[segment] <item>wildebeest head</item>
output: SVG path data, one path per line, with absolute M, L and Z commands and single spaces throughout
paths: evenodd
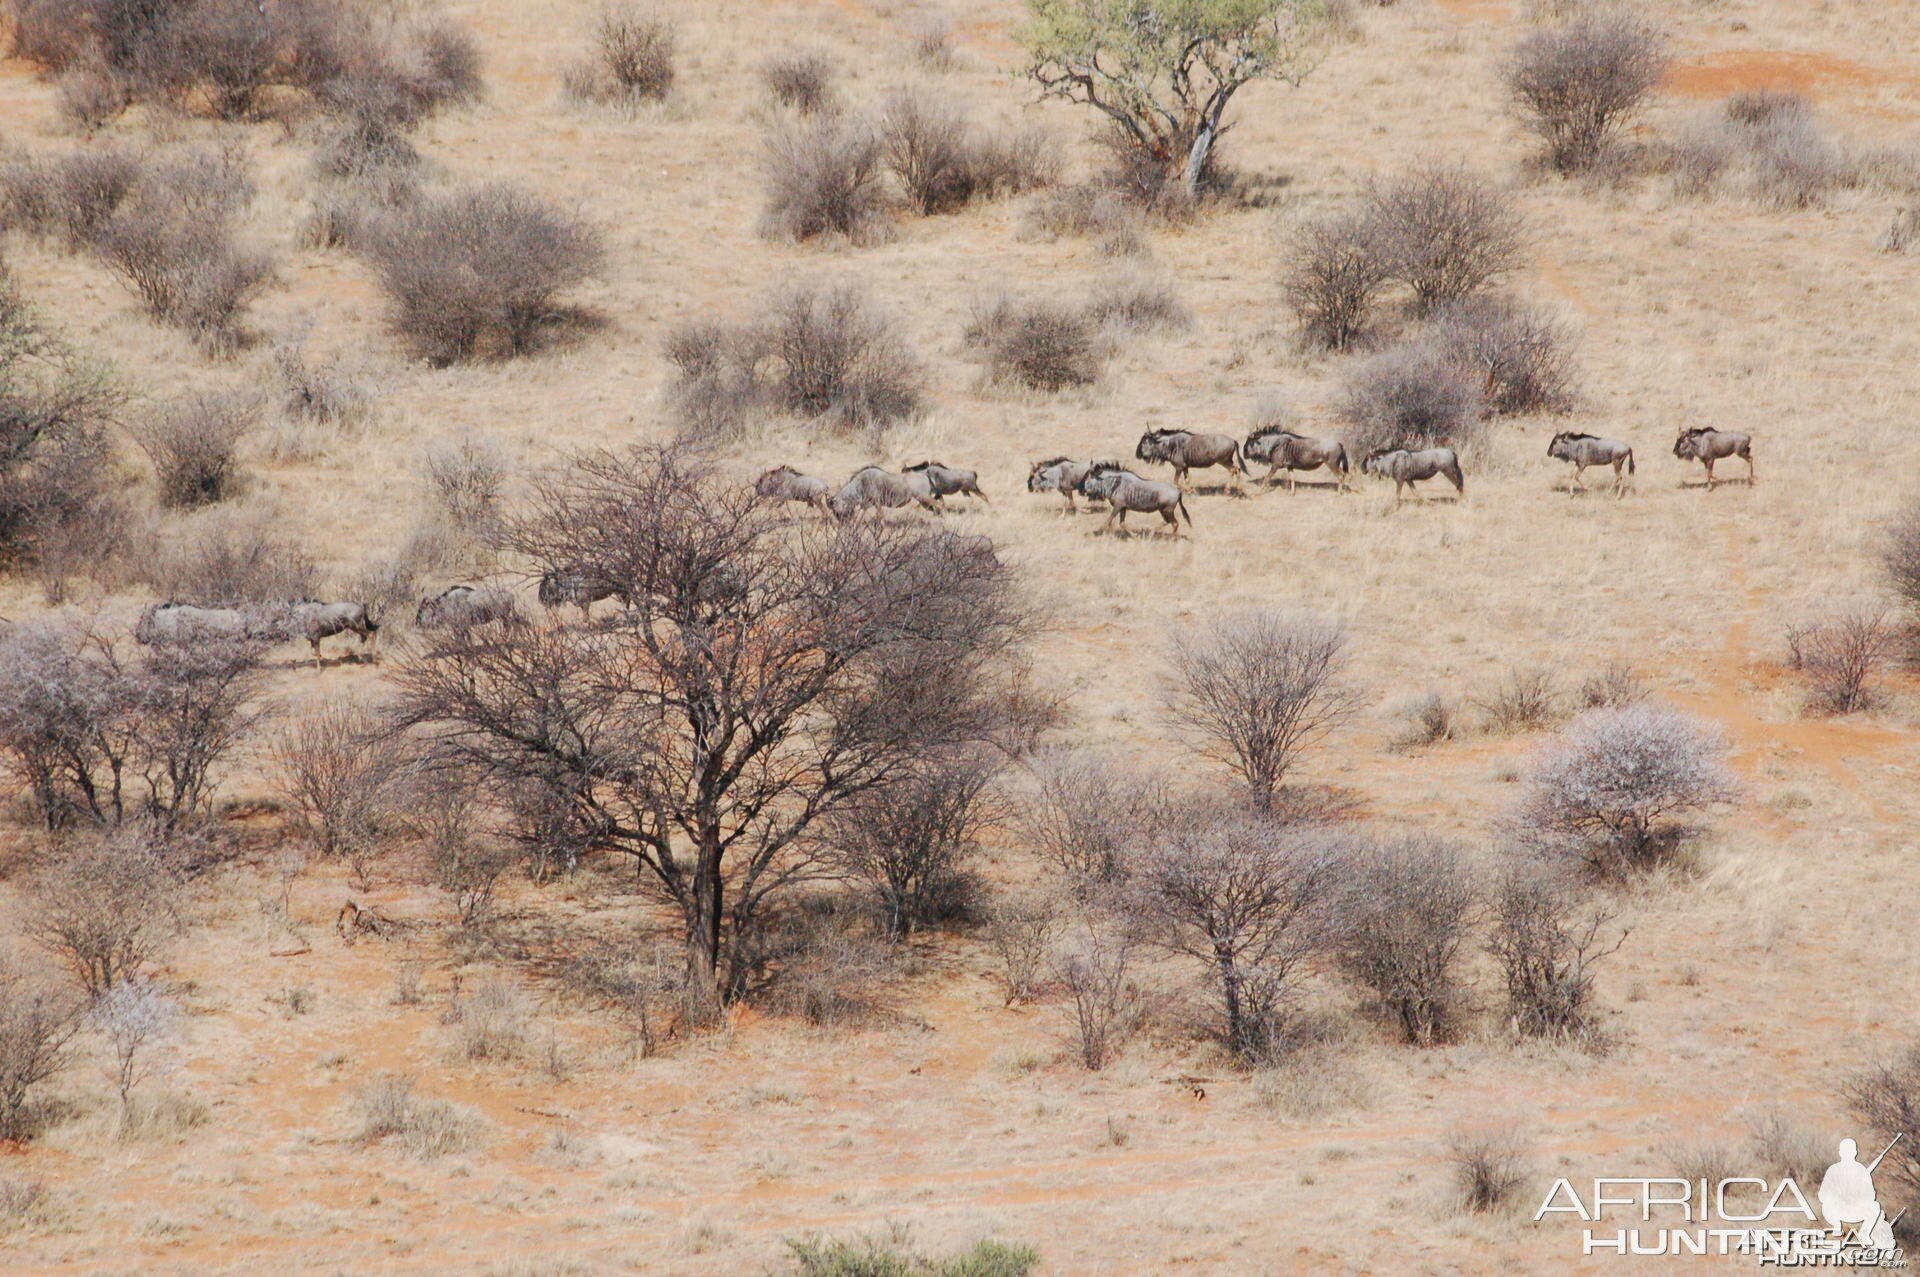
M 781 490 L 786 478 L 798 474 L 791 466 L 783 464 L 764 471 L 757 479 L 755 485 L 756 492 L 763 496 L 777 495 Z
M 1362 468 L 1364 473 L 1376 475 L 1383 475 L 1387 473 L 1387 467 L 1393 457 L 1403 453 L 1406 449 L 1384 448 L 1376 448 L 1369 453 L 1363 462 Z
M 1710 429 L 1697 427 L 1683 430 L 1676 439 L 1672 454 L 1679 459 L 1697 459 L 1701 456 L 1702 437 L 1712 433 Z
M 921 462 L 903 467 L 903 473 L 921 471 L 925 471 L 936 468 L 944 470 L 949 468 L 941 462 L 934 460 L 923 460 Z
M 1136 448 L 1136 457 L 1142 461 L 1159 462 L 1168 460 L 1174 448 L 1189 432 L 1174 430 L 1158 429 L 1143 433 Z
M 1058 488 L 1058 476 L 1055 472 L 1056 468 L 1067 463 L 1070 459 L 1064 456 L 1059 456 L 1032 463 L 1026 488 L 1031 492 L 1051 491 Z
M 1550 442 L 1547 452 L 1550 458 L 1566 460 L 1571 459 L 1574 442 L 1595 438 L 1587 433 L 1562 431 L 1556 434 Z

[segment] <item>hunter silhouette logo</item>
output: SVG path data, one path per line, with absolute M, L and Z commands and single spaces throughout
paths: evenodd
M 1878 1200 L 1873 1183 L 1873 1173 L 1904 1136 L 1898 1135 L 1870 1164 L 1862 1165 L 1857 1159 L 1857 1145 L 1853 1139 L 1842 1139 L 1838 1149 L 1840 1159 L 1828 1168 L 1822 1180 L 1818 1196 L 1822 1216 L 1833 1231 L 1844 1234 L 1851 1230 L 1856 1244 L 1879 1250 L 1892 1250 L 1895 1244 L 1892 1228 L 1900 1217 L 1887 1218 Z
M 1746 1255 L 1772 1267 L 1904 1267 L 1907 1260 L 1893 1233 L 1905 1209 L 1889 1217 L 1874 1183 L 1874 1173 L 1907 1135 L 1899 1133 L 1869 1163 L 1860 1161 L 1856 1141 L 1844 1138 L 1837 1146 L 1838 1159 L 1824 1171 L 1815 1194 L 1817 1211 L 1802 1186 L 1791 1177 L 1730 1176 L 1717 1181 L 1674 1177 L 1595 1177 L 1585 1197 L 1567 1178 L 1556 1179 L 1533 1217 L 1537 1223 L 1557 1214 L 1573 1214 L 1585 1223 L 1582 1253 L 1629 1256 Z

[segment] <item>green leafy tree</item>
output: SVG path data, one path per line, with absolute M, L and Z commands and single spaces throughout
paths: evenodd
M 1034 17 L 1022 35 L 1031 60 L 1027 74 L 1041 86 L 1043 95 L 1091 106 L 1109 118 L 1128 147 L 1192 193 L 1208 175 L 1217 142 L 1232 125 L 1225 117 L 1232 99 L 1245 84 L 1261 78 L 1299 85 L 1317 64 L 1316 43 L 1323 26 L 1324 0 L 1028 0 Z

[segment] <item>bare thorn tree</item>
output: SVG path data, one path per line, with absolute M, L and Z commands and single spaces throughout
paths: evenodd
M 1492 903 L 1493 922 L 1486 946 L 1503 972 L 1507 996 L 1508 1022 L 1514 1033 L 1528 1037 L 1589 1040 L 1593 1037 L 1593 966 L 1620 948 L 1628 935 L 1624 929 L 1607 945 L 1603 934 L 1615 916 L 1603 907 L 1582 905 L 1580 894 L 1564 875 L 1517 864 L 1507 871 L 1495 891 Z
M 1328 943 L 1324 910 L 1334 884 L 1336 838 L 1323 830 L 1287 826 L 1251 813 L 1210 811 L 1197 806 L 1171 820 L 1136 863 L 1133 873 L 1141 906 L 1159 925 L 1156 935 L 1162 945 L 1205 964 L 1216 987 L 1222 1014 L 1221 1038 L 1233 1054 L 1250 1062 L 1264 1061 L 1275 1051 L 1294 974 L 1301 963 Z
M 1255 610 L 1216 621 L 1200 634 L 1175 639 L 1171 656 L 1174 681 L 1171 702 L 1172 718 L 1235 769 L 1248 787 L 1253 805 L 1261 812 L 1272 810 L 1276 792 L 1303 752 L 1344 722 L 1358 702 L 1339 682 L 1345 666 L 1346 632 L 1336 623 Z
M 1454 848 L 1435 838 L 1403 837 L 1357 848 L 1345 861 L 1338 901 L 1338 955 L 1342 967 L 1377 997 L 1409 1043 L 1423 1048 L 1448 1041 L 1457 1029 L 1464 1000 L 1457 966 L 1479 901 L 1470 870 Z
M 0 1140 L 20 1140 L 30 1135 L 34 1117 L 29 1103 L 34 1088 L 58 1074 L 70 1060 L 70 1047 L 82 1021 L 72 998 L 11 959 L 0 956 Z
M 1000 728 L 1007 659 L 1028 631 L 1009 574 L 984 540 L 895 524 L 785 524 L 749 489 L 672 450 L 584 455 L 536 485 L 527 513 L 508 530 L 508 543 L 533 564 L 580 573 L 629 604 L 622 624 L 611 630 L 530 627 L 502 635 L 456 637 L 409 660 L 399 675 L 408 718 L 422 725 L 449 757 L 475 768 L 502 801 L 519 791 L 544 795 L 554 830 L 584 849 L 626 853 L 683 919 L 689 988 L 702 1006 L 742 997 L 759 977 L 754 940 L 791 886 L 821 873 L 818 832 L 845 807 L 907 776 L 924 760 L 993 741 Z

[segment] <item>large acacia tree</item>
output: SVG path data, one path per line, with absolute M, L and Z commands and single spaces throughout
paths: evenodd
M 584 455 L 538 484 L 529 512 L 511 528 L 510 543 L 535 564 L 583 573 L 592 585 L 611 587 L 628 608 L 615 622 L 567 627 L 478 628 L 410 659 L 400 676 L 410 717 L 507 804 L 540 809 L 539 826 L 578 849 L 627 853 L 684 921 L 687 975 L 695 1004 L 735 999 L 760 976 L 760 940 L 786 889 L 822 871 L 821 835 L 833 817 L 948 754 L 964 754 L 1003 736 L 1010 657 L 1026 632 L 1010 574 L 983 538 L 868 520 L 828 524 L 785 521 L 743 485 L 668 451 Z
M 1318 62 L 1313 46 L 1323 24 L 1324 0 L 1029 0 L 1033 16 L 1022 37 L 1030 58 L 1027 74 L 1041 86 L 1043 95 L 1084 104 L 1105 115 L 1134 154 L 1193 193 L 1208 175 L 1217 141 L 1232 127 L 1226 113 L 1233 98 L 1247 83 L 1266 78 L 1298 86 Z

